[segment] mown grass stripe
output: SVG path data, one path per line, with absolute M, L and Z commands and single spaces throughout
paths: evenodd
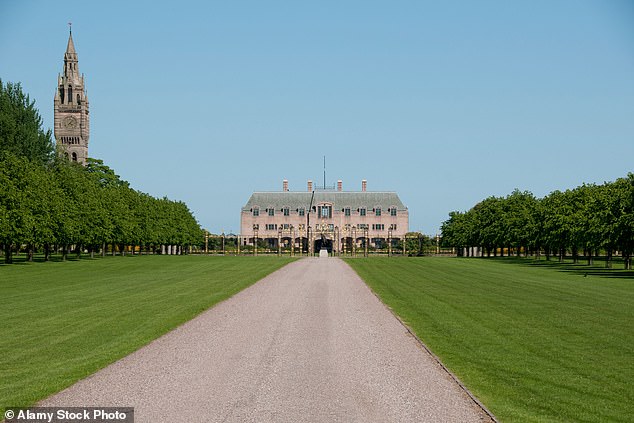
M 634 280 L 629 273 L 592 268 L 593 275 L 586 275 L 585 267 L 551 266 L 526 260 L 496 260 L 439 258 L 387 259 L 372 258 L 347 260 L 385 303 L 393 309 L 443 362 L 501 421 L 631 421 L 634 409 Z
M 0 408 L 10 406 L 26 406 L 64 388 L 139 348 L 219 302 L 231 296 L 291 261 L 287 258 L 263 257 L 144 256 L 140 257 L 113 257 L 57 263 L 40 263 L 0 266 L 0 291 L 2 302 L 0 309 Z

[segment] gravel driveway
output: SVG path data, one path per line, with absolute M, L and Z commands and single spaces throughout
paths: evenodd
M 39 404 L 43 406 L 135 406 L 135 422 L 478 422 L 490 420 L 408 332 L 383 304 L 376 298 L 351 268 L 339 259 L 306 258 L 292 263 L 136 352 Z

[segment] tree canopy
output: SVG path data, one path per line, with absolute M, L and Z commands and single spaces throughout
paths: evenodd
M 32 100 L 22 90 L 21 85 L 8 82 L 5 85 L 0 78 L 0 151 L 8 151 L 20 157 L 25 157 L 33 161 L 44 164 L 52 159 L 54 150 L 51 131 L 42 129 L 42 119 Z
M 590 260 L 600 251 L 605 251 L 609 261 L 614 251 L 622 251 L 626 268 L 631 268 L 631 255 L 634 248 L 634 174 L 630 173 L 625 177 L 601 185 L 587 184 L 564 191 L 555 191 L 540 199 L 536 198 L 529 192 L 515 191 L 507 197 L 489 197 L 465 212 L 452 212 L 442 226 L 443 245 L 463 249 L 476 246 L 483 248 L 487 255 L 496 255 L 498 250 L 515 251 L 517 255 L 522 250 L 527 253 L 544 251 L 549 258 L 552 252 L 563 258 L 569 251 L 575 260 L 581 250 Z
M 110 243 L 123 251 L 125 246 L 137 246 L 149 249 L 165 244 L 184 247 L 202 242 L 202 230 L 185 203 L 164 198 L 156 198 L 133 189 L 101 160 L 89 159 L 86 167 L 54 154 L 50 131 L 43 132 L 41 116 L 18 84 L 0 82 L 0 244 L 5 254 L 5 262 L 11 262 L 13 250 L 26 246 L 31 258 L 34 250 L 42 248 L 47 256 L 52 246 L 60 246 L 65 257 L 71 245 L 78 251 L 85 249 L 95 251 Z

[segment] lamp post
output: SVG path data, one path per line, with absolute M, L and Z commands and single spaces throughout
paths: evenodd
M 205 254 L 208 254 L 208 245 L 209 233 L 206 229 L 205 234 Z
M 335 245 L 337 254 L 340 254 L 340 247 L 341 247 L 340 243 L 339 230 L 338 226 L 335 226 L 334 231 L 335 243 L 332 243 Z M 333 255 L 335 255 L 334 253 L 333 251 Z
M 225 255 L 225 234 L 223 229 L 221 236 L 222 244 L 222 254 Z
M 390 226 L 388 230 L 388 256 L 389 258 L 392 254 L 392 227 Z
M 282 248 L 282 241 L 281 243 L 282 237 L 282 229 L 281 226 L 278 230 L 278 257 L 281 256 Z
M 258 244 L 258 229 L 254 224 L 253 232 L 254 230 L 254 256 L 257 256 Z

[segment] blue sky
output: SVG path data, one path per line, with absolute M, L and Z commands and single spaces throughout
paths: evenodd
M 489 195 L 508 195 L 515 187 L 542 196 L 554 190 L 613 180 L 634 170 L 634 3 L 629 1 L 322 1 L 318 2 L 184 1 L 163 4 L 153 1 L 64 2 L 0 0 L 0 79 L 21 83 L 39 108 L 46 127 L 53 127 L 53 98 L 71 23 L 81 71 L 85 74 L 91 110 L 90 156 L 102 159 L 135 188 L 156 196 L 186 201 L 203 227 L 213 232 L 239 231 L 239 211 L 253 191 L 281 190 L 282 180 L 288 178 L 291 190 L 305 191 L 308 178 L 321 183 L 323 155 L 327 156 L 327 183 L 342 179 L 346 190 L 359 190 L 362 178 L 368 180 L 368 190 L 397 191 L 410 212 L 410 229 L 433 235 L 451 210 L 465 210 Z

